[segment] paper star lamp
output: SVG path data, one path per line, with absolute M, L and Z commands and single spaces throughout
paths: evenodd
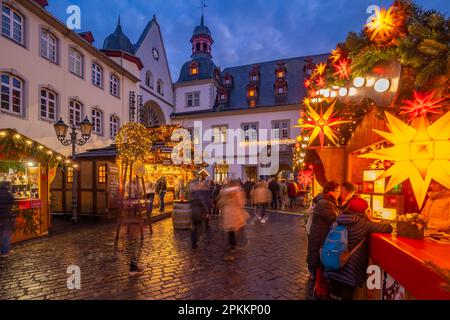
M 317 77 L 316 84 L 319 88 L 323 88 L 325 85 L 325 81 L 324 77 L 319 77 L 318 79 Z
M 338 77 L 339 77 L 340 80 L 344 80 L 344 79 L 348 80 L 350 77 L 350 63 L 348 59 L 344 58 L 341 58 L 334 66 L 335 71 L 334 75 Z
M 391 177 L 385 191 L 388 191 L 408 179 L 410 180 L 417 204 L 421 207 L 432 179 L 450 189 L 450 112 L 448 112 L 431 125 L 425 117 L 416 118 L 411 125 L 407 124 L 390 114 L 386 112 L 387 124 L 391 132 L 373 130 L 378 134 L 393 144 L 393 146 L 368 153 L 358 157 L 373 159 L 381 159 L 393 161 L 395 163 L 379 178 Z
M 312 185 L 313 176 L 312 174 L 312 170 L 301 170 L 300 173 L 299 177 L 298 175 L 299 181 L 299 182 L 302 186 L 306 187 L 310 185 Z
M 315 69 L 312 76 L 314 77 L 320 75 L 324 74 L 326 66 L 326 64 L 324 63 L 319 63 L 315 68 Z
M 343 53 L 342 49 L 338 48 L 337 48 L 333 50 L 332 50 L 330 55 L 329 58 L 332 62 L 332 63 L 336 63 L 343 55 Z
M 312 107 L 308 106 L 309 118 L 302 125 L 296 126 L 312 131 L 309 141 L 309 146 L 318 136 L 320 141 L 320 145 L 323 150 L 324 140 L 325 142 L 325 136 L 334 144 L 336 145 L 337 136 L 334 130 L 334 127 L 338 126 L 338 125 L 351 122 L 334 116 L 334 110 L 337 100 L 334 100 L 325 113 L 321 111 L 319 115 Z
M 417 117 L 424 116 L 425 118 L 428 113 L 440 114 L 439 108 L 442 107 L 440 103 L 446 99 L 444 98 L 438 99 L 434 99 L 435 92 L 424 93 L 413 91 L 414 99 L 408 100 L 403 100 L 404 106 L 401 107 L 402 110 L 400 114 L 405 114 L 409 116 L 410 121 Z
M 374 40 L 376 37 L 380 40 L 385 40 L 390 38 L 396 31 L 397 26 L 395 20 L 393 11 L 393 7 L 391 7 L 387 10 L 384 8 L 375 11 L 375 16 L 372 21 L 366 24 L 367 30 L 366 28 L 367 33 L 371 36 L 369 40 Z

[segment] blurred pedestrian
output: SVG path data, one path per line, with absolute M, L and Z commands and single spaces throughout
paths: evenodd
M 165 203 L 164 201 L 165 195 L 167 191 L 167 181 L 165 176 L 162 176 L 158 181 L 155 190 L 158 194 L 159 195 L 160 207 L 159 211 L 162 212 L 165 210 Z
M 240 185 L 239 181 L 231 181 L 221 190 L 217 204 L 222 213 L 222 220 L 221 227 L 228 235 L 230 250 L 230 254 L 225 257 L 226 260 L 233 260 L 236 249 L 236 233 L 243 229 L 245 227 L 250 216 L 244 208 L 245 204 L 245 195 Z
M 254 187 L 251 194 L 252 202 L 256 207 L 256 219 L 262 223 L 262 224 L 266 223 L 265 214 L 265 210 L 270 203 L 272 199 L 272 195 L 270 191 L 264 182 L 260 181 Z
M 293 179 L 289 179 L 289 181 L 287 185 L 287 189 L 289 198 L 289 208 L 292 209 L 294 208 L 296 199 L 297 191 L 295 183 Z
M 280 181 L 280 202 L 281 210 L 285 210 L 288 205 L 288 193 L 287 184 L 285 179 L 284 179 Z
M 253 186 L 253 185 L 250 179 L 247 179 L 245 183 L 244 184 L 244 189 L 246 196 L 247 203 L 250 203 L 251 201 L 251 193 Z
M 15 218 L 12 212 L 12 207 L 14 203 L 14 199 L 13 195 L 9 191 L 7 182 L 1 182 L 0 185 L 0 242 L 1 240 L 0 249 L 0 258 L 7 258 L 10 254 L 10 241 L 12 234 L 14 226 Z
M 280 188 L 276 178 L 271 178 L 268 186 L 271 192 L 272 196 L 272 202 L 271 200 L 273 210 L 277 210 L 279 207 L 280 199 L 280 194 L 279 196 L 280 191 Z
M 222 188 L 222 184 L 220 182 L 216 181 L 212 194 L 213 204 L 213 217 L 217 217 L 219 214 L 219 210 L 217 206 L 217 201 Z
M 210 212 L 212 207 L 211 194 L 208 184 L 205 182 L 194 182 L 191 187 L 192 188 L 191 193 L 192 222 L 191 229 L 191 238 L 192 248 L 195 249 L 197 248 L 198 238 L 198 230 L 203 221 L 208 229 L 208 221 Z
M 156 184 L 156 182 L 152 180 L 150 176 L 147 176 L 147 178 L 145 182 L 145 186 L 146 198 L 149 202 L 148 206 L 147 213 L 149 216 L 152 214 L 153 206 L 155 196 L 156 188 L 155 190 Z

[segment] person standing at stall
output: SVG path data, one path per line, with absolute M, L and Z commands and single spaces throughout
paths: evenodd
M 368 253 L 367 240 L 371 233 L 391 233 L 393 229 L 389 223 L 383 223 L 373 222 L 368 211 L 369 206 L 366 200 L 358 197 L 353 197 L 348 203 L 347 207 L 342 214 L 337 217 L 336 221 L 338 225 L 347 226 L 348 238 L 348 250 L 352 253 L 344 266 L 340 269 L 332 271 L 325 271 L 324 276 L 330 280 L 330 298 L 337 300 L 352 300 L 354 295 L 355 288 L 363 285 L 368 264 Z
M 154 199 L 156 190 L 155 191 L 156 184 L 151 178 L 149 175 L 145 183 L 145 187 L 146 197 L 148 199 L 149 203 L 147 211 L 148 215 L 151 215 L 153 208 Z
M 167 181 L 165 176 L 162 176 L 158 181 L 155 190 L 158 194 L 159 195 L 160 207 L 159 211 L 162 212 L 166 209 L 165 208 L 164 198 L 167 191 Z
M 4 182 L 0 182 L 0 239 L 1 243 L 0 248 L 0 258 L 7 258 L 10 254 L 10 241 L 12 234 L 14 226 L 14 216 L 11 209 L 14 203 L 14 199 L 13 195 L 9 192 L 8 188 L 8 184 Z
M 450 190 L 442 185 L 432 180 L 431 185 L 430 183 L 431 190 L 428 194 L 428 199 L 424 207 L 421 212 L 424 215 L 430 229 L 434 229 L 436 231 L 450 231 Z
M 322 193 L 318 195 L 313 199 L 314 207 L 310 232 L 308 239 L 307 262 L 310 275 L 310 281 L 315 283 L 314 295 L 318 298 L 325 298 L 328 294 L 326 287 L 325 280 L 323 276 L 323 267 L 320 261 L 320 250 L 333 223 L 335 222 L 338 215 L 340 213 L 338 201 L 339 193 L 339 184 L 333 181 L 329 181 L 325 185 Z

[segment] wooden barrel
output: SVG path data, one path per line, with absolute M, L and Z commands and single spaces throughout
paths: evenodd
M 173 206 L 172 219 L 174 229 L 186 229 L 190 228 L 191 224 L 192 215 L 191 212 L 191 206 L 190 202 L 186 201 L 175 201 Z

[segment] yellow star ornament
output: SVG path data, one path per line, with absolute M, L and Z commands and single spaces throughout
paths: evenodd
M 373 130 L 378 134 L 386 139 L 394 145 L 391 147 L 370 152 L 358 157 L 373 159 L 382 159 L 394 161 L 394 164 L 378 179 L 391 177 L 385 191 L 390 190 L 397 185 L 408 179 L 410 179 L 414 194 L 419 207 L 423 204 L 425 197 L 432 179 L 450 189 L 450 111 L 430 125 L 426 117 L 417 118 L 409 125 L 390 114 L 386 112 L 387 124 L 391 132 Z

